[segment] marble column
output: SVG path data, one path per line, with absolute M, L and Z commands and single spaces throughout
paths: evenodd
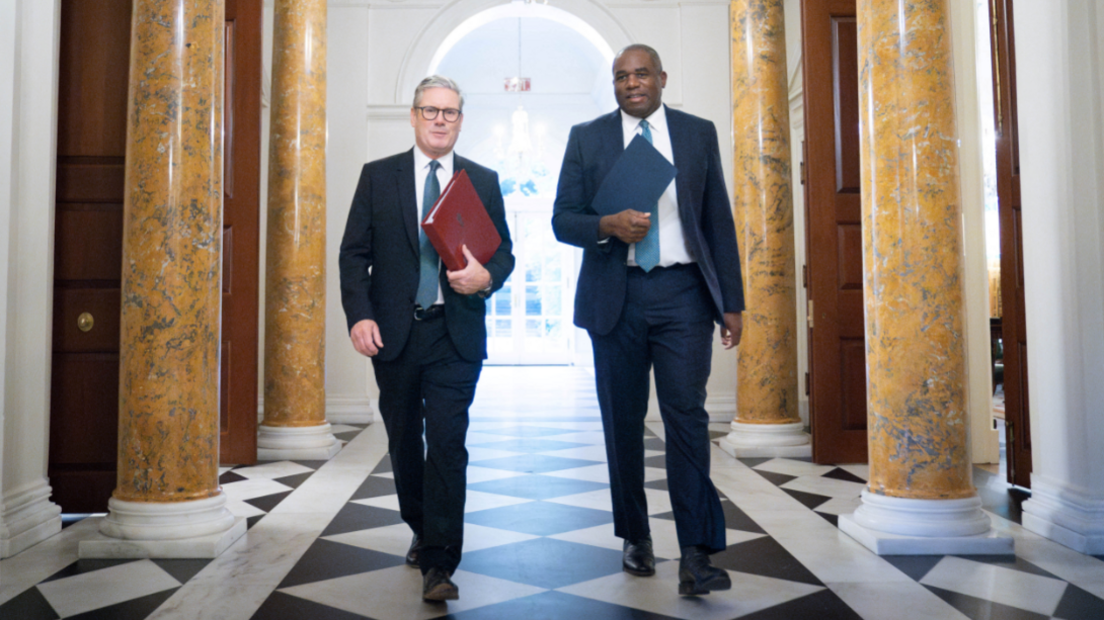
M 125 178 L 121 328 L 118 483 L 100 528 L 103 537 L 80 542 L 80 557 L 214 557 L 245 532 L 245 520 L 234 516 L 225 508 L 226 498 L 218 483 L 222 208 L 222 126 L 224 0 L 136 0 L 133 14 Z
M 967 393 L 962 224 L 951 44 L 946 0 L 858 0 L 857 9 L 860 81 L 860 128 L 862 155 L 862 217 L 870 475 L 860 506 L 853 514 L 840 516 L 840 529 L 879 554 L 1011 554 L 1012 538 L 995 536 L 972 481 L 968 444 Z
M 331 458 L 341 448 L 326 420 L 325 409 L 326 180 L 325 175 L 326 121 L 326 29 L 327 11 L 326 0 L 276 0 L 274 14 L 272 100 L 270 135 L 266 272 L 264 385 L 264 418 L 258 432 L 258 457 L 262 460 Z
M 735 457 L 811 456 L 810 439 L 798 414 L 797 329 L 794 230 L 789 137 L 789 104 L 783 0 L 732 0 L 730 11 L 732 44 L 735 223 L 740 246 L 747 309 L 744 313 L 744 330 L 738 358 L 737 415 L 720 447 Z

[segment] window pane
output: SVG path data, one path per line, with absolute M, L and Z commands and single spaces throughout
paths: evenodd
M 497 316 L 510 316 L 512 309 L 512 293 L 510 285 L 506 285 L 493 295 L 492 304 L 493 314 Z
M 543 309 L 545 314 L 549 316 L 560 316 L 563 314 L 562 307 L 562 287 L 557 283 L 552 285 L 547 285 L 543 287 Z
M 550 339 L 558 339 L 562 337 L 562 321 L 558 319 L 550 319 L 546 321 L 545 329 L 546 337 Z
M 539 316 L 542 311 L 542 302 L 540 294 L 540 287 L 536 285 L 526 285 L 525 302 L 525 312 L 526 316 Z

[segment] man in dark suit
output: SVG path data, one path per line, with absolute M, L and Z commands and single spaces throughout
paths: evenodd
M 585 249 L 576 293 L 575 324 L 588 330 L 593 344 L 597 389 L 606 441 L 616 536 L 624 539 L 623 569 L 633 575 L 654 575 L 655 563 L 644 491 L 643 433 L 649 395 L 649 370 L 654 368 L 658 400 L 666 432 L 668 485 L 681 552 L 679 593 L 686 596 L 731 588 L 728 573 L 711 565 L 708 554 L 725 549 L 725 521 L 719 498 L 709 476 L 710 448 L 705 398 L 711 363 L 714 320 L 721 325 L 722 343 L 727 350 L 738 344 L 742 329 L 743 293 L 734 225 L 723 177 L 716 130 L 711 122 L 662 106 L 661 97 L 666 78 L 658 53 L 646 45 L 630 45 L 617 54 L 613 66 L 613 81 L 619 110 L 572 128 L 561 171 L 552 224 L 558 240 Z M 634 136 L 639 134 L 651 142 L 679 171 L 656 204 L 627 205 L 623 212 L 600 216 L 590 205 L 608 172 Z
M 418 84 L 410 114 L 416 145 L 412 150 L 365 164 L 355 193 L 340 250 L 342 301 L 354 349 L 371 358 L 380 392 L 379 409 L 385 425 L 402 518 L 415 533 L 406 562 L 422 570 L 424 599 L 430 601 L 458 599 L 458 589 L 450 578 L 460 562 L 468 455 L 464 445 L 470 407 L 486 353 L 485 298 L 503 285 L 515 266 L 497 173 L 452 153 L 462 122 L 463 97 L 453 80 L 433 75 Z M 484 266 L 464 247 L 467 264 L 462 270 L 446 272 L 419 224 L 455 171 L 465 170 L 503 241 L 493 256 Z

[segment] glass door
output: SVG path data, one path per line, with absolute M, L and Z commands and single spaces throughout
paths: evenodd
M 507 201 L 507 220 L 512 236 L 516 267 L 504 286 L 489 299 L 487 315 L 488 347 L 488 364 L 507 365 L 571 364 L 575 331 L 571 315 L 574 299 L 574 248 L 556 241 L 551 226 L 551 206 L 547 200 L 519 198 Z

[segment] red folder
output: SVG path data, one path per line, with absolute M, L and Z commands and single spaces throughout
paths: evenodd
M 459 170 L 446 186 L 421 225 L 449 272 L 465 268 L 467 262 L 462 250 L 464 244 L 469 250 L 482 265 L 490 260 L 501 244 L 501 238 L 471 182 L 465 170 Z

